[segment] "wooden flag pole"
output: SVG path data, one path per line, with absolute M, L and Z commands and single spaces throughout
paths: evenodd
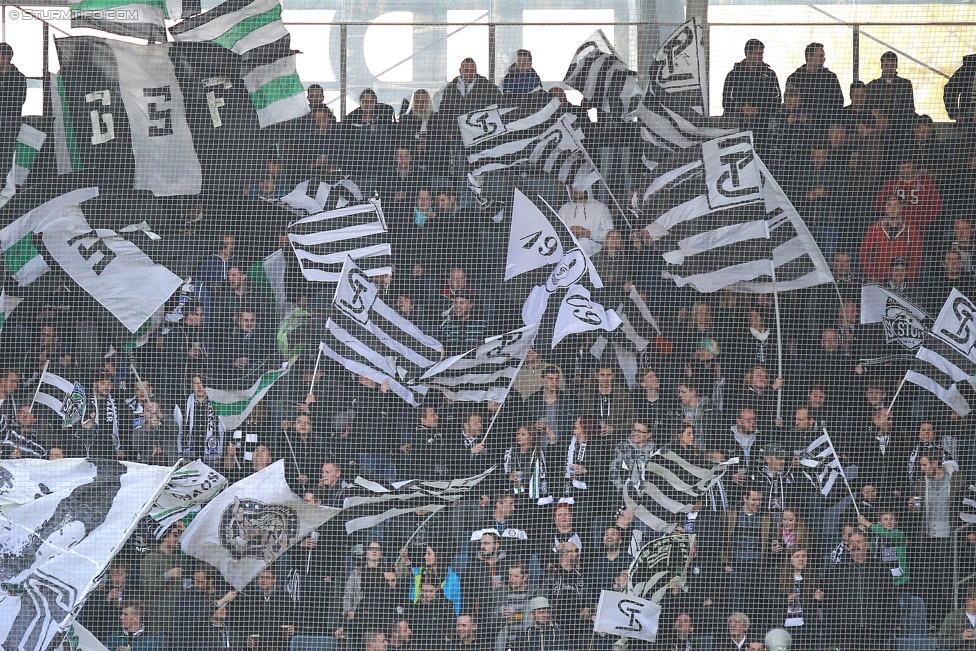
M 770 259 L 772 283 L 774 299 L 774 308 L 777 337 L 777 361 L 778 365 L 777 374 L 778 378 L 782 377 L 783 369 L 781 318 L 780 306 L 776 282 L 775 264 Z M 778 423 L 782 418 L 782 385 L 777 392 L 777 398 L 776 419 Z
M 43 381 L 43 375 L 45 374 L 50 363 L 50 360 L 47 360 L 42 368 L 42 372 L 38 381 L 38 384 L 29 407 L 29 412 L 33 413 L 32 412 L 33 407 L 36 401 L 36 398 L 39 392 L 41 385 Z
M 317 374 L 322 354 L 322 350 L 320 346 L 314 367 L 309 389 L 306 395 L 312 395 L 314 387 L 316 382 Z

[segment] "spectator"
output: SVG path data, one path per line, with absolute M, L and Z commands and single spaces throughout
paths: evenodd
M 13 157 L 14 146 L 20 129 L 22 112 L 27 96 L 27 84 L 25 75 L 11 62 L 15 52 L 9 43 L 0 42 L 0 161 L 0 173 L 5 175 L 9 169 L 9 164 Z
M 972 122 L 974 115 L 974 106 L 976 106 L 976 98 L 973 94 L 973 83 L 976 78 L 976 54 L 964 55 L 962 66 L 956 70 L 945 85 L 943 92 L 944 105 L 949 118 L 959 123 L 967 123 Z
M 836 74 L 824 67 L 825 53 L 823 43 L 811 43 L 804 49 L 805 64 L 801 66 L 787 78 L 786 85 L 796 88 L 800 95 L 803 112 L 809 120 L 822 124 L 829 119 L 833 112 L 838 111 L 843 107 L 844 97 Z
M 868 99 L 871 109 L 881 112 L 886 118 L 893 129 L 896 137 L 904 138 L 911 127 L 915 117 L 915 106 L 912 82 L 898 75 L 898 57 L 893 51 L 886 51 L 880 58 L 881 76 L 867 84 Z
M 516 632 L 510 648 L 514 651 L 542 651 L 563 648 L 564 644 L 560 628 L 550 619 L 551 615 L 548 598 L 543 597 L 535 597 L 527 604 L 526 611 L 531 624 Z
M 900 195 L 894 194 L 886 198 L 884 205 L 884 216 L 868 229 L 861 243 L 860 252 L 861 265 L 867 277 L 875 282 L 881 283 L 886 279 L 892 258 L 903 258 L 908 264 L 908 280 L 916 280 L 921 269 L 922 259 L 922 243 L 920 233 L 911 225 L 906 223 L 903 213 L 903 200 Z
M 863 534 L 856 532 L 849 537 L 849 558 L 833 568 L 824 590 L 825 634 L 829 644 L 835 644 L 844 649 L 882 649 L 894 630 L 898 612 L 889 573 L 869 555 L 868 542 Z
M 723 91 L 723 108 L 726 115 L 751 120 L 769 120 L 781 104 L 781 93 L 778 79 L 774 70 L 763 61 L 765 46 L 759 39 L 751 38 L 746 41 L 744 48 L 745 58 L 741 61 L 736 63 L 725 79 Z
M 144 557 L 140 564 L 140 572 L 144 594 L 154 599 L 152 618 L 152 629 L 169 634 L 174 609 L 183 587 L 183 560 L 180 552 L 180 538 L 186 527 L 181 521 L 171 526 L 160 541 L 158 548 Z
M 152 633 L 152 628 L 145 625 L 143 618 L 148 614 L 146 604 L 135 599 L 122 607 L 120 617 L 120 627 L 116 632 L 106 638 L 103 642 L 107 648 L 117 650 L 122 649 L 136 651 L 163 651 L 167 648 L 164 639 Z
M 502 91 L 507 94 L 520 95 L 525 95 L 542 89 L 542 81 L 538 74 L 532 66 L 532 55 L 530 51 L 525 49 L 519 49 L 516 53 L 515 61 L 510 67 L 502 82 Z
M 959 651 L 970 648 L 976 639 L 976 586 L 971 586 L 967 589 L 965 607 L 953 611 L 946 617 L 939 629 L 937 640 L 938 648 L 945 651 Z
M 931 224 L 939 218 L 942 212 L 942 200 L 938 190 L 932 180 L 917 170 L 914 157 L 908 153 L 900 158 L 897 175 L 886 180 L 878 194 L 874 204 L 874 212 L 882 212 L 885 208 L 885 201 L 894 194 L 902 198 L 904 221 L 914 228 L 920 235 L 924 236 Z

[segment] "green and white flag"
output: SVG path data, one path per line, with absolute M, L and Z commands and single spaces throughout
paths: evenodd
M 290 48 L 290 36 L 286 36 L 273 43 L 250 50 L 242 55 L 242 66 L 243 80 L 259 119 L 259 123 L 262 128 L 300 117 L 310 112 L 304 88 L 297 72 L 297 52 Z
M 71 11 L 71 26 L 96 29 L 114 34 L 162 42 L 167 40 L 165 19 L 179 20 L 182 16 L 200 12 L 200 0 L 69 0 Z
M 300 308 L 296 307 L 291 309 L 283 319 L 278 329 L 276 338 L 278 343 L 279 349 L 285 357 L 291 357 L 300 354 L 305 347 L 304 343 L 289 342 L 289 337 L 291 333 L 305 326 L 310 320 L 312 316 L 309 312 Z
M 84 188 L 69 192 L 37 206 L 17 218 L 0 231 L 0 246 L 7 271 L 21 286 L 28 285 L 48 271 L 49 267 L 33 243 L 34 233 L 42 227 L 67 206 L 78 204 L 98 196 L 98 188 Z
M 65 636 L 63 642 L 58 648 L 73 651 L 109 651 L 92 633 L 75 620 L 65 629 Z
M 227 431 L 238 428 L 242 424 L 253 409 L 264 397 L 278 379 L 289 372 L 298 357 L 294 357 L 282 364 L 281 368 L 264 374 L 249 388 L 241 390 L 226 390 L 207 387 L 207 393 L 216 414 Z
M 281 19 L 282 6 L 279 0 L 226 0 L 207 12 L 187 18 L 170 29 L 176 42 L 212 42 L 238 54 L 243 54 L 255 48 L 267 45 L 287 36 L 288 32 Z
M 211 10 L 189 18 L 174 26 L 170 30 L 177 42 L 211 42 L 242 55 L 242 74 L 245 85 L 258 115 L 261 128 L 296 118 L 309 113 L 309 107 L 296 66 L 296 52 L 290 48 L 290 36 L 282 20 L 280 0 L 227 0 Z
M 129 337 L 122 348 L 123 352 L 127 352 L 143 346 L 148 343 L 152 335 L 159 329 L 163 322 L 166 315 L 164 306 L 162 304 L 148 320 L 143 323 L 136 332 Z
M 85 389 L 80 383 L 70 381 L 53 373 L 45 372 L 41 376 L 39 386 L 34 399 L 35 403 L 44 405 L 56 412 L 62 419 L 62 424 L 65 429 L 83 420 L 86 410 L 87 402 Z
M 16 194 L 17 188 L 24 184 L 46 139 L 46 134 L 26 124 L 22 124 L 16 141 L 12 166 L 7 176 L 6 185 L 0 193 L 0 206 L 4 205 L 11 198 Z
M 285 275 L 286 263 L 283 249 L 279 249 L 264 259 L 251 265 L 247 270 L 248 280 L 256 294 L 260 294 L 266 301 L 268 310 L 273 316 L 273 322 L 277 325 L 279 316 L 286 313 L 286 296 L 284 279 Z

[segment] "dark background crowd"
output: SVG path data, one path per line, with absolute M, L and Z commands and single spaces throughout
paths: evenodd
M 216 571 L 180 554 L 181 522 L 145 546 L 129 545 L 89 600 L 80 618 L 110 649 L 314 648 L 535 651 L 610 649 L 616 638 L 592 633 L 600 590 L 625 590 L 627 569 L 642 545 L 664 534 L 650 530 L 625 504 L 623 489 L 663 448 L 702 468 L 737 456 L 739 462 L 674 529 L 697 535 L 684 586 L 664 593 L 657 648 L 761 650 L 766 629 L 786 626 L 796 649 L 968 648 L 974 644 L 976 590 L 961 584 L 955 604 L 954 578 L 972 570 L 976 538 L 959 517 L 975 470 L 976 442 L 969 419 L 908 384 L 891 404 L 908 364 L 906 350 L 886 340 L 880 324 L 860 324 L 860 287 L 878 283 L 936 316 L 953 287 L 976 295 L 971 197 L 975 188 L 976 55 L 968 56 L 944 88 L 945 108 L 955 124 L 939 125 L 915 111 L 912 82 L 899 76 L 894 52 L 881 57 L 879 78 L 843 90 L 816 42 L 806 47 L 806 63 L 781 82 L 763 59 L 764 45 L 752 38 L 722 88 L 725 116 L 753 132 L 756 150 L 787 192 L 830 262 L 837 284 L 783 294 L 778 324 L 772 295 L 696 294 L 660 276 L 665 264 L 643 226 L 656 217 L 649 205 L 633 230 L 613 205 L 641 185 L 639 129 L 589 106 L 572 107 L 559 87 L 545 91 L 524 50 L 497 87 L 467 58 L 437 101 L 424 89 L 396 109 L 364 89 L 357 109 L 338 121 L 315 84 L 308 89 L 310 115 L 266 131 L 267 157 L 230 209 L 196 196 L 169 201 L 149 223 L 169 248 L 171 268 L 192 279 L 179 321 L 168 321 L 141 346 L 126 352 L 106 320 L 91 314 L 78 287 L 52 273 L 33 285 L 3 331 L 0 412 L 4 457 L 96 456 L 170 465 L 179 458 L 201 458 L 233 481 L 284 458 L 292 489 L 310 503 L 341 506 L 351 479 L 361 473 L 387 480 L 464 478 L 498 466 L 470 495 L 436 514 L 415 512 L 347 537 L 338 518 L 304 539 L 240 593 L 230 590 Z M 432 393 L 413 408 L 379 384 L 315 356 L 334 288 L 305 281 L 280 231 L 262 230 L 260 216 L 300 182 L 352 180 L 364 196 L 380 196 L 393 248 L 394 274 L 374 279 L 384 300 L 455 355 L 515 326 L 533 274 L 502 284 L 509 224 L 469 190 L 456 116 L 532 92 L 549 92 L 580 115 L 585 146 L 606 162 L 607 186 L 573 194 L 526 167 L 493 173 L 484 179 L 487 195 L 516 184 L 548 199 L 591 257 L 604 283 L 608 307 L 637 288 L 661 327 L 638 357 L 636 373 L 619 365 L 610 352 L 594 358 L 591 335 L 571 335 L 553 350 L 532 351 L 504 404 L 451 402 Z M 284 360 L 277 319 L 251 266 L 278 245 L 286 248 L 286 301 L 312 315 L 289 339 L 307 344 L 297 364 L 236 431 L 224 431 L 207 396 L 206 386 L 246 387 Z M 44 369 L 85 385 L 90 406 L 82 422 L 66 430 L 31 399 Z M 0 49 L 1 160 L 9 160 L 26 90 L 8 49 Z M 826 493 L 798 459 L 826 427 L 848 475 Z M 52 180 L 43 164 L 32 172 L 31 185 Z

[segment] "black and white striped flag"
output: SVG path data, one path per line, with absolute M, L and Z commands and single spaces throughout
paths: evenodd
M 632 71 L 615 50 L 602 30 L 598 30 L 579 46 L 562 81 L 582 94 L 588 106 L 598 106 L 606 113 L 623 112 L 630 107 L 625 103 L 621 106 L 617 101 L 629 96 L 632 91 L 636 89 L 636 73 Z
M 631 468 L 632 476 L 625 484 L 623 493 L 625 504 L 632 513 L 655 531 L 668 534 L 677 526 L 683 525 L 686 521 L 686 516 L 694 510 L 695 505 L 703 500 L 707 492 L 720 480 L 729 467 L 738 463 L 737 458 L 707 467 L 697 466 L 670 450 L 661 450 L 652 456 L 642 468 Z
M 554 98 L 540 107 L 540 100 L 549 94 L 534 94 L 512 106 L 502 107 L 493 105 L 461 115 L 458 120 L 463 143 L 468 152 L 468 160 L 473 166 L 472 174 L 476 176 L 494 170 L 506 169 L 524 163 L 535 165 L 560 182 L 571 185 L 578 190 L 586 190 L 601 177 L 581 142 L 583 134 L 575 125 L 576 116 L 563 110 L 560 101 Z
M 664 41 L 651 64 L 648 90 L 631 111 L 624 115 L 624 119 L 637 119 L 640 124 L 642 138 L 645 144 L 644 165 L 652 169 L 658 158 L 666 152 L 687 148 L 706 140 L 733 133 L 736 129 L 725 120 L 709 116 L 707 83 L 702 28 L 697 19 L 692 19 L 679 27 Z
M 822 496 L 826 498 L 833 488 L 839 476 L 846 482 L 843 468 L 828 433 L 825 427 L 822 435 L 810 443 L 800 456 L 799 461 L 804 473 L 819 489 Z
M 443 360 L 427 370 L 420 381 L 430 388 L 439 389 L 450 401 L 469 401 L 480 402 L 491 400 L 500 403 L 504 401 L 517 374 L 534 342 L 540 326 L 531 325 L 486 339 L 484 344 L 465 353 Z
M 699 159 L 693 159 L 686 153 L 672 159 L 676 166 L 659 174 L 644 193 L 645 214 L 659 215 L 645 228 L 658 243 L 669 266 L 666 270 L 679 286 L 691 285 L 704 294 L 726 288 L 749 293 L 767 293 L 812 287 L 832 280 L 829 266 L 796 210 L 754 151 L 750 132 L 743 132 L 701 143 Z
M 411 322 L 400 315 L 377 296 L 378 290 L 365 272 L 347 256 L 333 302 L 333 311 L 326 324 L 330 336 L 320 344 L 320 351 L 353 373 L 364 376 L 378 383 L 389 382 L 390 388 L 396 395 L 412 405 L 416 405 L 428 389 L 418 381 L 424 371 L 442 358 L 444 348 L 438 341 L 424 334 Z
M 932 393 L 959 414 L 965 417 L 971 410 L 971 399 L 976 399 L 976 366 L 953 348 L 936 339 L 930 339 L 918 349 L 912 368 L 907 371 L 904 379 Z
M 343 504 L 344 515 L 351 516 L 344 525 L 348 533 L 371 527 L 394 517 L 421 510 L 429 512 L 437 511 L 447 506 L 469 492 L 493 472 L 497 468 L 493 466 L 478 475 L 437 481 L 418 480 L 414 479 L 400 482 L 388 482 L 374 478 L 357 476 L 350 486 L 351 490 L 358 490 L 361 494 L 345 497 Z M 385 504 L 394 503 L 381 512 L 376 512 L 375 505 Z
M 391 249 L 385 221 L 379 201 L 372 198 L 368 203 L 347 206 L 330 212 L 322 212 L 299 219 L 288 227 L 288 238 L 306 279 L 315 282 L 339 282 L 346 258 L 350 256 L 368 276 L 391 274 Z

